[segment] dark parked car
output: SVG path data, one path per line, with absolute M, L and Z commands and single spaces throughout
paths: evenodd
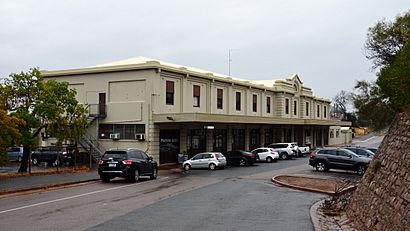
M 233 151 L 230 151 L 223 155 L 226 157 L 227 163 L 229 165 L 240 165 L 238 166 L 252 165 L 259 159 L 258 155 L 253 153 L 241 150 L 237 150 Z
M 374 157 L 374 153 L 366 148 L 360 147 L 356 147 L 350 146 L 348 147 L 344 147 L 344 148 L 349 150 L 357 154 L 357 155 L 367 157 L 372 158 Z
M 365 172 L 368 166 L 371 159 L 366 157 L 362 157 L 356 154 L 349 150 L 342 148 L 323 148 L 319 149 L 310 154 L 309 165 L 313 166 L 316 170 L 321 172 L 330 170 L 331 169 L 335 169 L 352 170 L 356 172 L 361 175 Z
M 32 157 L 32 161 L 33 165 L 38 165 L 39 163 L 46 162 L 50 165 L 57 166 L 57 165 L 61 165 L 65 163 L 72 165 L 74 161 L 74 155 L 79 152 L 76 146 L 68 145 L 64 145 L 59 151 L 57 156 L 57 147 L 55 146 L 51 146 L 43 147 L 33 152 Z
M 121 177 L 126 179 L 130 181 L 138 181 L 141 176 L 148 176 L 152 179 L 157 179 L 158 168 L 157 163 L 142 150 L 134 149 L 121 149 L 119 150 L 110 150 L 105 152 L 98 164 L 99 164 L 98 172 L 101 178 L 105 182 L 109 182 L 111 178 L 117 177 Z

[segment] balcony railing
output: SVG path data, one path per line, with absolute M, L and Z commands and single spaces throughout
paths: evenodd
M 89 109 L 89 114 L 91 117 L 100 118 L 106 118 L 106 104 L 88 104 L 87 107 L 88 111 Z

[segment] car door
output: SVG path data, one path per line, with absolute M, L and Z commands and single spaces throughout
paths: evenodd
M 213 159 L 213 155 L 209 153 L 205 153 L 207 154 L 203 154 L 203 157 L 201 162 L 201 166 L 202 168 L 206 168 L 210 165 L 209 164 Z
M 194 168 L 199 168 L 201 167 L 201 163 L 203 154 L 198 154 L 194 156 L 191 160 L 191 167 Z
M 148 174 L 146 173 L 151 172 L 148 166 L 148 162 L 147 159 L 144 158 L 143 153 L 142 151 L 132 151 L 128 154 L 131 156 L 135 158 L 140 164 L 139 163 L 140 169 L 140 174 Z
M 258 149 L 256 153 L 254 153 L 258 155 L 260 160 L 266 160 L 266 158 L 268 154 L 268 150 L 266 149 Z
M 354 153 L 349 153 L 348 151 L 342 150 L 337 150 L 338 162 L 338 168 L 343 169 L 353 169 L 355 161 L 352 154 Z
M 146 173 L 151 173 L 153 172 L 153 168 L 154 168 L 150 158 L 149 157 L 145 152 L 141 151 L 140 154 L 141 152 L 142 157 L 146 162 Z
M 323 150 L 323 157 L 326 159 L 329 166 L 329 168 L 338 168 L 339 160 L 339 156 L 337 156 L 337 154 L 336 150 L 330 149 L 328 150 Z

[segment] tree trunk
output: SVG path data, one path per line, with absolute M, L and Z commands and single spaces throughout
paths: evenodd
M 29 163 L 30 155 L 31 151 L 31 147 L 29 146 L 24 146 L 23 150 L 23 154 L 22 161 L 20 165 L 20 167 L 18 171 L 19 173 L 22 172 L 27 172 L 28 167 Z

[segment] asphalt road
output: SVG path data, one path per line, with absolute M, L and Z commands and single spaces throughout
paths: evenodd
M 184 174 L 160 176 L 156 181 L 145 180 L 131 184 L 121 180 L 115 180 L 109 183 L 96 182 L 75 187 L 0 199 L 0 230 L 160 230 L 313 230 L 309 214 L 309 208 L 315 202 L 326 197 L 324 195 L 300 191 L 274 185 L 270 180 L 273 175 L 284 174 L 312 175 L 324 177 L 358 179 L 355 174 L 344 171 L 335 171 L 319 174 L 307 165 L 308 157 L 291 160 L 285 160 L 274 163 L 260 163 L 255 166 L 247 167 L 231 167 L 216 171 L 204 170 L 192 170 Z

